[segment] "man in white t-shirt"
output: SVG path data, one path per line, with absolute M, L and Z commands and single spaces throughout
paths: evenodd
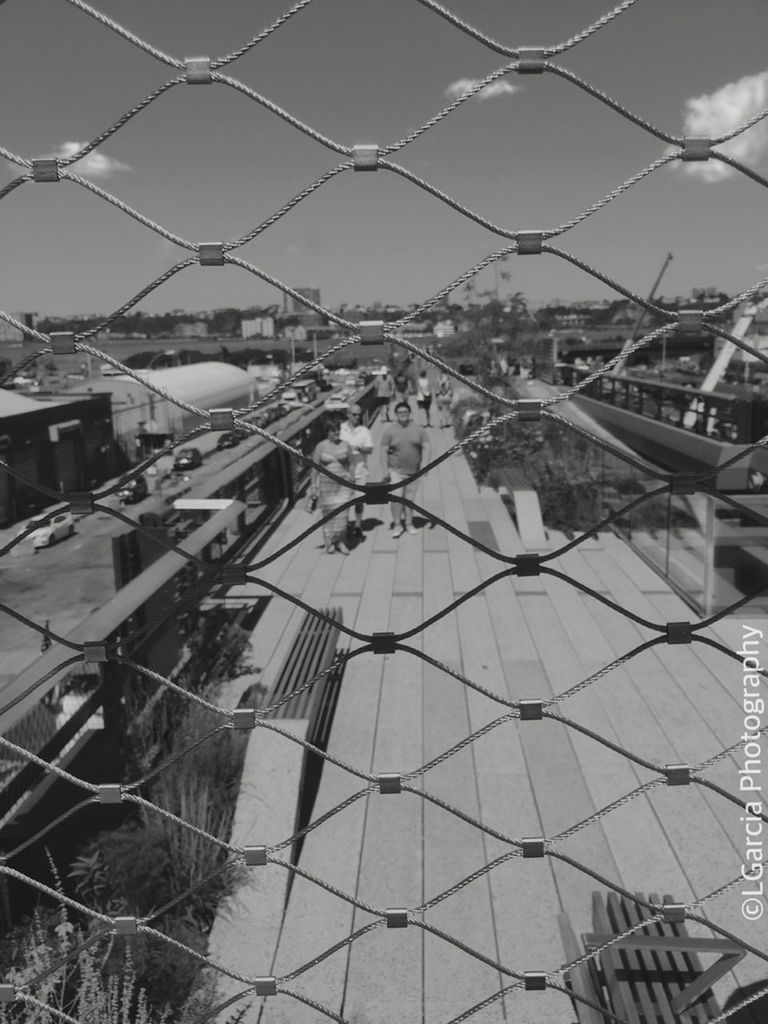
M 372 436 L 369 430 L 362 422 L 362 411 L 359 405 L 353 405 L 349 408 L 347 420 L 341 424 L 340 440 L 348 443 L 351 449 L 350 468 L 352 481 L 358 484 L 365 484 L 368 479 L 367 459 L 373 448 Z M 364 501 L 361 493 L 354 507 L 355 522 L 349 526 L 348 531 L 350 535 L 363 536 L 362 521 Z

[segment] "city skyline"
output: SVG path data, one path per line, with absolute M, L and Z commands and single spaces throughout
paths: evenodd
M 506 73 L 389 159 L 477 214 L 509 230 L 554 229 L 572 220 L 666 153 L 667 145 L 559 75 L 522 75 Z M 346 146 L 363 143 L 394 144 L 510 60 L 459 31 L 421 1 L 313 0 L 250 52 L 222 69 L 322 135 Z M 189 88 L 179 84 L 146 107 L 71 169 L 166 230 L 195 242 L 240 238 L 345 160 L 242 94 L 222 85 Z M 466 218 L 400 174 L 379 170 L 375 175 L 342 171 L 235 254 L 291 287 L 297 280 L 318 287 L 327 305 L 420 304 L 509 241 Z M 742 0 L 725 11 L 719 0 L 681 0 L 671 9 L 659 0 L 639 0 L 598 32 L 551 60 L 669 134 L 727 134 L 768 106 L 768 77 L 761 45 L 768 13 L 759 0 Z M 717 161 L 663 166 L 552 243 L 641 296 L 647 294 L 668 252 L 675 253 L 659 291 L 672 296 L 712 285 L 731 294 L 748 289 L 768 274 L 762 243 L 763 186 Z M 68 0 L 31 0 L 1 7 L 0 148 L 23 159 L 71 155 L 179 72 L 153 59 Z M 27 182 L 0 200 L 0 310 L 41 312 L 113 311 L 190 253 L 72 181 L 53 184 Z M 201 3 L 188 18 L 189 3 L 101 0 L 93 7 L 173 57 L 228 54 L 289 10 L 286 0 L 265 0 L 255 17 L 245 0 L 231 0 L 224 18 Z M 611 11 L 609 1 L 501 4 L 498 0 L 452 0 L 447 9 L 509 47 L 561 43 Z M 283 293 L 240 267 L 185 269 L 134 307 L 154 314 L 165 310 L 283 305 Z M 500 293 L 522 292 L 531 303 L 619 298 L 620 293 L 555 255 L 508 258 Z M 768 122 L 762 120 L 721 149 L 760 175 L 768 171 Z M 24 169 L 5 159 L 0 162 L 0 190 Z M 476 293 L 497 287 L 493 266 L 476 278 Z M 470 295 L 461 285 L 450 299 L 463 304 Z

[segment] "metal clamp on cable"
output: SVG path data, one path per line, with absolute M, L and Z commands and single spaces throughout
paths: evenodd
M 33 180 L 37 182 L 50 182 L 60 180 L 58 162 L 56 159 L 34 159 L 32 163 Z
M 210 429 L 214 431 L 230 431 L 234 430 L 234 410 L 231 408 L 219 408 L 209 410 L 210 422 Z
M 100 784 L 98 787 L 98 794 L 99 802 L 103 804 L 120 804 L 122 801 L 122 792 L 120 784 Z
M 384 484 L 377 482 L 377 483 L 365 485 L 365 489 L 363 499 L 366 505 L 385 505 L 389 500 L 389 492 Z
M 377 171 L 379 164 L 379 148 L 377 144 L 361 144 L 352 146 L 354 166 L 354 171 Z
M 68 495 L 70 510 L 73 515 L 87 515 L 94 512 L 94 498 L 92 492 L 73 492 Z
M 232 586 L 243 585 L 247 583 L 246 572 L 246 566 L 241 564 L 221 565 L 220 572 L 220 581 L 223 586 Z
M 137 918 L 125 916 L 114 917 L 115 930 L 115 934 L 120 935 L 137 935 Z
M 77 351 L 75 347 L 73 332 L 52 332 L 50 336 L 51 347 L 54 354 L 58 355 L 67 354 L 73 354 Z
M 267 864 L 267 852 L 265 846 L 245 846 L 244 849 L 245 862 L 246 866 L 263 866 Z
M 664 770 L 667 777 L 667 782 L 668 786 L 678 786 L 689 785 L 691 781 L 691 769 L 689 765 L 685 764 L 676 764 L 672 765 L 666 765 Z
M 109 659 L 108 648 L 106 642 L 89 642 L 87 641 L 83 643 L 83 658 L 86 663 L 106 663 Z
M 664 923 L 681 923 L 685 921 L 686 917 L 686 908 L 684 904 L 674 903 L 663 903 Z
M 187 84 L 211 84 L 211 62 L 209 57 L 195 57 L 193 58 L 185 58 L 186 72 L 186 80 Z
M 256 995 L 265 996 L 277 995 L 277 979 L 273 975 L 272 977 L 256 978 L 253 985 Z
M 251 729 L 255 728 L 256 718 L 256 713 L 254 708 L 237 708 L 232 713 L 232 718 L 233 728 L 240 729 Z
M 546 989 L 547 978 L 546 973 L 535 971 L 524 971 L 525 986 L 525 990 L 530 991 L 540 991 Z
M 386 909 L 385 914 L 386 924 L 387 928 L 405 928 L 408 924 L 408 911 L 405 909 Z
M 523 47 L 518 50 L 518 65 L 517 70 L 519 74 L 539 74 L 543 72 L 546 66 L 544 51 L 542 48 L 531 48 Z
M 540 399 L 519 399 L 518 404 L 518 414 L 517 418 L 519 422 L 535 422 L 540 421 L 544 406 Z
M 514 558 L 518 577 L 536 576 L 540 575 L 541 567 L 541 556 L 538 554 L 521 554 Z
M 202 266 L 220 266 L 224 264 L 224 260 L 223 243 L 200 243 L 198 246 L 199 264 Z
M 543 232 L 537 231 L 525 231 L 516 233 L 517 247 L 517 255 L 539 254 L 542 252 Z
M 518 702 L 520 713 L 521 720 L 541 720 L 543 717 L 543 701 L 535 699 L 523 699 Z
M 397 773 L 386 773 L 378 775 L 379 790 L 381 794 L 394 794 L 402 792 L 402 782 L 401 775 Z
M 545 853 L 544 838 L 534 838 L 528 837 L 521 840 L 524 859 L 531 858 L 543 858 Z
M 695 474 L 689 473 L 677 473 L 672 476 L 670 480 L 670 494 L 675 495 L 692 495 L 696 493 L 697 489 L 697 478 Z
M 9 1003 L 16 1000 L 16 991 L 14 986 L 9 984 L 0 984 L 0 1003 Z
M 688 310 L 681 310 L 678 314 L 678 319 L 676 325 L 676 329 L 679 334 L 698 334 L 702 332 L 704 323 L 703 316 L 703 310 L 697 309 L 690 309 Z
M 358 325 L 360 333 L 360 340 L 363 345 L 370 344 L 380 344 L 385 341 L 384 330 L 384 321 L 379 320 L 373 321 L 361 321 Z
M 381 654 L 394 653 L 396 648 L 395 632 L 377 632 L 372 635 L 371 642 L 373 653 Z
M 666 624 L 666 638 L 668 644 L 690 644 L 692 641 L 692 623 L 685 621 L 680 622 L 670 622 Z
M 682 161 L 703 161 L 708 159 L 711 155 L 712 140 L 707 137 L 684 137 L 681 155 Z

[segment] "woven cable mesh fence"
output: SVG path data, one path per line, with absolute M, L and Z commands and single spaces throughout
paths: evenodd
M 763 806 L 707 778 L 714 766 L 737 755 L 746 741 L 734 733 L 730 745 L 693 764 L 663 764 L 569 717 L 566 702 L 650 651 L 706 649 L 725 666 L 743 663 L 740 654 L 711 635 L 708 628 L 738 610 L 741 602 L 701 621 L 654 621 L 550 564 L 572 551 L 582 551 L 588 562 L 590 537 L 659 495 L 715 496 L 748 514 L 737 498 L 719 493 L 714 472 L 657 473 L 657 486 L 614 511 L 556 550 L 542 553 L 499 551 L 406 497 L 401 503 L 497 564 L 493 574 L 427 618 L 401 630 L 364 632 L 347 625 L 266 579 L 262 572 L 298 543 L 316 534 L 337 509 L 264 558 L 243 561 L 191 552 L 106 502 L 165 455 L 212 431 L 237 430 L 264 439 L 299 465 L 325 476 L 353 492 L 342 512 L 360 499 L 379 508 L 403 487 L 385 480 L 358 485 L 326 469 L 298 445 L 252 419 L 314 368 L 355 345 L 387 343 L 447 374 L 493 407 L 493 417 L 423 467 L 406 482 L 424 478 L 495 426 L 551 422 L 630 464 L 628 453 L 560 416 L 560 407 L 633 354 L 685 333 L 710 332 L 765 364 L 767 355 L 722 326 L 735 307 L 762 294 L 768 279 L 757 281 L 720 307 L 672 313 L 554 242 L 670 163 L 720 160 L 764 187 L 768 180 L 716 148 L 768 117 L 767 109 L 727 135 L 710 138 L 679 137 L 651 124 L 560 64 L 563 56 L 640 1 L 626 0 L 571 38 L 545 48 L 511 47 L 482 33 L 437 2 L 418 0 L 423 8 L 508 61 L 403 138 L 388 145 L 348 145 L 327 137 L 237 79 L 233 65 L 310 5 L 303 0 L 233 52 L 217 58 L 180 58 L 162 51 L 81 0 L 62 0 L 168 68 L 171 77 L 69 157 L 35 159 L 0 148 L 0 155 L 21 172 L 0 193 L 4 203 L 19 189 L 79 187 L 183 251 L 180 260 L 92 327 L 80 333 L 44 334 L 0 311 L 0 317 L 39 347 L 5 374 L 3 384 L 42 356 L 83 354 L 103 361 L 196 420 L 195 426 L 106 487 L 85 492 L 56 492 L 45 488 L 3 460 L 0 471 L 58 503 L 41 521 L 52 521 L 62 504 L 77 516 L 108 515 L 128 525 L 189 567 L 197 601 L 218 587 L 253 584 L 339 631 L 350 645 L 333 665 L 260 707 L 227 707 L 135 659 L 123 639 L 98 634 L 78 642 L 13 609 L 13 594 L 4 595 L 0 610 L 60 648 L 59 660 L 1 708 L 6 717 L 32 694 L 43 694 L 70 668 L 100 676 L 116 665 L 208 713 L 211 726 L 151 773 L 159 777 L 225 732 L 267 731 L 352 777 L 356 792 L 273 845 L 243 846 L 201 828 L 142 795 L 148 776 L 96 785 L 62 768 L 43 720 L 5 731 L 0 741 L 6 761 L 77 786 L 82 799 L 15 849 L 6 850 L 0 873 L 92 922 L 88 942 L 129 942 L 132 935 L 150 936 L 244 986 L 240 992 L 208 1013 L 207 1019 L 236 1011 L 246 998 L 264 997 L 265 1021 L 276 1001 L 306 1005 L 328 1019 L 351 1024 L 353 1019 L 294 988 L 295 980 L 377 929 L 419 929 L 499 975 L 504 986 L 477 1004 L 455 1007 L 454 1024 L 501 1004 L 510 993 L 548 989 L 562 994 L 562 1021 L 569 1019 L 568 998 L 607 1021 L 632 1022 L 565 982 L 576 970 L 653 923 L 689 920 L 734 943 L 768 971 L 766 944 L 734 933 L 706 915 L 713 900 L 744 885 L 737 870 L 716 889 L 682 905 L 637 897 L 608 875 L 563 850 L 566 840 L 664 786 L 685 797 L 692 787 L 742 809 L 760 829 L 768 820 Z M 284 975 L 245 974 L 164 933 L 161 920 L 171 903 L 144 917 L 104 914 L 17 868 L 19 854 L 65 820 L 75 827 L 81 811 L 103 805 L 134 806 L 144 815 L 227 855 L 215 871 L 241 864 L 250 872 L 279 867 L 372 919 Z M 535 231 L 488 220 L 396 162 L 395 155 L 496 81 L 518 75 L 555 75 L 668 146 L 664 154 L 561 225 Z M 169 90 L 188 85 L 218 87 L 240 94 L 340 158 L 340 162 L 239 238 L 196 242 L 182 237 L 69 168 L 133 121 Z M 466 270 L 397 321 L 358 324 L 312 300 L 236 253 L 337 177 L 363 172 L 398 176 L 503 240 L 501 247 Z M 404 329 L 451 292 L 508 257 L 546 256 L 567 262 L 664 321 L 579 383 L 541 400 L 501 396 L 404 335 Z M 145 298 L 190 268 L 229 266 L 253 275 L 329 321 L 343 337 L 326 352 L 245 406 L 210 410 L 183 400 L 95 345 L 94 338 Z M 417 638 L 480 593 L 510 579 L 556 579 L 643 628 L 650 637 L 552 697 L 511 700 L 421 647 Z M 496 705 L 498 716 L 423 764 L 411 763 L 385 774 L 346 760 L 283 727 L 274 715 L 358 658 L 396 655 L 431 667 Z M 498 729 L 550 721 L 633 764 L 645 781 L 557 834 L 533 838 L 501 830 L 430 791 L 430 774 Z M 643 906 L 647 916 L 574 958 L 534 972 L 525 964 L 503 962 L 493 950 L 477 948 L 431 921 L 432 911 L 514 858 L 557 860 L 607 890 Z M 377 794 L 434 807 L 506 849 L 442 892 L 432 893 L 419 905 L 394 908 L 358 897 L 353 877 L 340 889 L 283 855 L 315 830 L 328 829 L 353 805 Z M 75 944 L 57 963 L 20 985 L 0 981 L 0 998 L 14 1013 L 73 1020 L 40 997 L 53 970 L 76 961 L 83 950 Z M 768 992 L 767 984 L 713 1019 L 724 1020 Z M 0 552 L 7 555 L 28 537 L 39 521 L 8 542 Z M 210 880 L 206 875 L 170 902 L 180 904 Z M 764 436 L 734 457 L 740 461 L 768 443 Z M 768 727 L 759 721 L 751 739 L 757 750 Z M 756 666 L 754 673 L 763 687 L 766 671 Z

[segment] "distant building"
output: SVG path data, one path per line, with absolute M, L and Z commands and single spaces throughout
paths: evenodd
M 203 338 L 208 336 L 208 324 L 203 321 L 196 321 L 191 323 L 187 322 L 177 323 L 174 328 L 174 336 L 182 338 Z
M 452 336 L 456 333 L 456 327 L 452 320 L 439 320 L 434 326 L 434 335 L 438 338 L 444 338 Z
M 273 338 L 275 334 L 275 325 L 274 318 L 270 316 L 265 316 L 241 320 L 241 335 L 243 339 L 247 339 L 256 337 L 267 338 Z
M 432 335 L 432 324 L 428 321 L 410 321 L 398 329 L 404 336 L 415 336 Z
M 283 327 L 282 336 L 287 339 L 292 340 L 295 342 L 306 342 L 308 335 L 307 329 L 301 324 L 296 325 L 290 325 Z
M 314 313 L 311 309 L 292 296 L 286 296 L 285 313 L 297 315 Z M 321 305 L 321 293 L 319 288 L 311 287 L 294 287 L 294 291 L 317 305 Z

